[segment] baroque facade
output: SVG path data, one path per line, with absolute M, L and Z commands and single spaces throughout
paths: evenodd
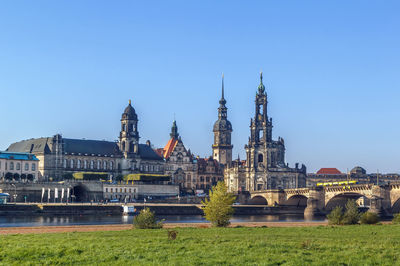
M 246 158 L 245 162 L 238 160 L 225 169 L 225 180 L 230 191 L 253 191 L 269 189 L 306 187 L 306 168 L 303 164 L 300 169 L 297 163 L 295 168 L 290 168 L 285 162 L 285 146 L 283 138 L 276 140 L 272 140 L 272 118 L 269 118 L 267 111 L 268 100 L 261 72 L 260 77 L 260 82 L 256 96 L 255 103 L 255 115 L 250 122 L 250 135 L 247 146 L 245 144 Z
M 39 179 L 47 181 L 50 180 L 59 180 L 63 179 L 65 175 L 79 172 L 102 173 L 106 173 L 111 177 L 133 173 L 159 174 L 163 174 L 164 170 L 164 160 L 152 149 L 149 141 L 145 144 L 139 144 L 138 117 L 129 100 L 129 104 L 125 109 L 121 118 L 121 128 L 119 142 L 79 139 L 74 139 L 64 138 L 58 134 L 52 137 L 40 138 L 25 140 L 11 144 L 7 150 L 9 152 L 22 152 L 34 154 L 39 160 Z

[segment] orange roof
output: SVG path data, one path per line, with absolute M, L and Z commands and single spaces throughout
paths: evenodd
M 159 149 L 155 149 L 155 152 L 161 157 L 163 157 L 163 148 L 157 148 Z
M 178 142 L 178 140 L 174 138 L 171 138 L 166 145 L 163 150 L 163 154 L 162 154 L 165 159 L 168 159 L 175 147 Z
M 336 168 L 320 168 L 322 169 L 318 170 L 316 174 L 325 175 L 341 175 L 342 173 Z

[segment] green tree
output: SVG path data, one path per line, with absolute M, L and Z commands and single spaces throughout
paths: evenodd
M 134 227 L 138 229 L 155 229 L 162 228 L 163 226 L 163 221 L 161 221 L 157 222 L 154 212 L 152 212 L 149 208 L 145 208 L 140 211 L 139 215 L 135 216 L 133 222 Z
M 398 214 L 395 214 L 393 219 L 392 222 L 394 224 L 400 224 L 400 213 L 396 213 Z
M 352 224 L 356 224 L 359 222 L 361 214 L 360 213 L 358 209 L 358 205 L 357 205 L 355 200 L 348 200 L 345 207 L 346 209 L 345 214 L 344 212 L 343 220 L 344 224 L 350 225 Z
M 361 215 L 360 222 L 362 224 L 375 224 L 379 222 L 379 217 L 376 213 L 368 212 L 370 211 L 366 212 Z
M 343 223 L 343 208 L 340 206 L 336 206 L 327 216 L 329 223 L 329 224 L 334 225 L 342 225 Z
M 225 184 L 223 181 L 219 181 L 211 190 L 209 195 L 209 199 L 204 199 L 206 200 L 201 202 L 204 206 L 202 208 L 204 212 L 206 219 L 211 222 L 213 226 L 220 227 L 225 227 L 229 225 L 231 221 L 229 221 L 232 216 L 234 212 L 232 205 L 235 201 L 236 197 L 231 193 L 228 192 Z

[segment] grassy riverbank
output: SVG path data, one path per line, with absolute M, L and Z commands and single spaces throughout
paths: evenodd
M 12 235 L 1 236 L 0 249 L 0 263 L 6 265 L 15 264 L 100 264 L 104 265 L 117 264 L 124 265 L 163 264 L 186 265 L 217 264 L 243 265 L 248 264 L 276 264 L 299 265 L 319 264 L 328 265 L 370 265 L 374 264 L 393 265 L 398 264 L 400 259 L 400 226 L 394 225 L 378 225 L 358 226 L 329 227 L 275 228 L 225 228 L 221 229 L 209 228 L 181 228 L 175 229 L 178 233 L 176 240 L 168 240 L 166 229 L 154 230 L 139 230 L 44 234 Z

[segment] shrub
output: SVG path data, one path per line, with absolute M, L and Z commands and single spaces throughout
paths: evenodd
M 327 216 L 329 223 L 329 224 L 334 225 L 342 225 L 343 223 L 343 208 L 340 206 L 338 206 L 334 208 Z
M 220 181 L 211 190 L 209 195 L 209 199 L 205 199 L 202 203 L 204 205 L 202 208 L 204 212 L 206 219 L 211 222 L 213 226 L 218 227 L 227 227 L 230 223 L 230 219 L 234 212 L 232 205 L 235 201 L 236 197 L 232 194 L 227 192 L 227 188 L 224 182 Z
M 178 232 L 174 230 L 170 230 L 172 231 L 168 231 L 168 239 L 171 240 L 175 240 L 177 236 Z
M 161 221 L 157 222 L 154 212 L 152 212 L 149 208 L 145 208 L 140 211 L 139 215 L 135 216 L 133 220 L 133 224 L 135 228 L 140 229 L 155 229 L 162 228 L 163 224 L 163 221 Z
M 392 222 L 394 224 L 400 224 L 400 213 L 396 214 L 395 214 L 393 219 Z
M 370 212 L 366 212 L 362 214 L 360 220 L 361 224 L 375 224 L 379 222 L 379 216 L 375 213 Z
M 357 205 L 355 200 L 348 200 L 345 207 L 346 209 L 346 210 L 343 217 L 343 224 L 349 225 L 353 224 L 357 224 L 359 221 L 361 216 Z

